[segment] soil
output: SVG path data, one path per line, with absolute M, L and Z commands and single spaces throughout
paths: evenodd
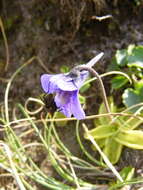
M 5 70 L 6 60 L 7 59 L 5 46 L 3 36 L 0 34 L 0 79 L 1 83 L 0 88 L 0 101 L 3 102 L 6 84 L 6 79 L 9 79 L 16 70 L 24 63 L 33 57 L 36 56 L 40 62 L 35 59 L 31 64 L 24 68 L 14 81 L 11 87 L 9 99 L 11 103 L 10 106 L 14 107 L 17 102 L 24 104 L 28 97 L 39 97 L 42 91 L 39 78 L 42 73 L 59 73 L 62 66 L 67 66 L 70 68 L 81 63 L 85 63 L 99 53 L 104 51 L 104 57 L 100 62 L 96 64 L 95 68 L 100 74 L 106 72 L 107 67 L 116 51 L 118 49 L 126 48 L 130 44 L 143 44 L 143 2 L 134 0 L 135 1 L 126 0 L 122 1 L 116 0 L 83 0 L 79 1 L 71 0 L 27 0 L 29 1 L 21 0 L 0 0 L 0 14 L 4 27 L 8 43 L 9 55 L 9 62 L 7 70 Z M 92 85 L 91 92 L 84 93 L 87 98 L 87 115 L 96 114 L 101 101 L 100 94 L 97 89 L 96 83 Z M 72 143 L 74 138 L 70 139 L 66 136 L 72 132 L 66 128 L 65 131 L 66 132 L 63 138 L 75 153 L 75 154 L 80 151 L 75 149 L 76 143 Z M 110 78 L 107 78 L 103 81 L 108 95 L 110 95 Z M 110 16 L 102 20 L 98 19 L 101 17 L 106 15 Z M 137 150 L 136 154 L 141 158 L 140 154 Z M 91 96 L 95 93 L 95 97 Z

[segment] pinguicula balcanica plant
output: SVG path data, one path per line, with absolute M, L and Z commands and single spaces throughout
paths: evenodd
M 72 69 L 69 73 L 57 74 L 43 74 L 41 77 L 41 85 L 45 93 L 51 94 L 55 94 L 54 100 L 58 109 L 65 115 L 68 117 L 71 117 L 72 115 L 78 119 L 84 119 L 85 117 L 85 113 L 80 103 L 78 96 L 79 90 L 85 81 L 88 77 L 89 73 L 89 69 L 103 56 L 103 53 L 100 53 L 85 65 L 78 66 Z

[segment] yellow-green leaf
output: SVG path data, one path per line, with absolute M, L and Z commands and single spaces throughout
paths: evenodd
M 135 130 L 129 130 L 127 131 L 118 133 L 115 138 L 115 139 L 117 142 L 130 148 L 137 149 L 143 149 L 143 131 Z
M 105 144 L 106 140 L 106 138 L 102 139 L 96 139 L 96 143 L 98 144 L 100 148 L 103 148 Z M 91 145 L 91 148 L 95 151 L 96 151 L 96 147 L 93 145 Z
M 143 121 L 140 119 L 133 117 L 129 118 L 125 123 L 125 129 L 126 127 L 129 131 L 130 130 L 137 128 L 142 122 L 143 124 Z
M 102 125 L 97 127 L 93 129 L 88 131 L 88 132 L 93 138 L 98 139 L 106 138 L 113 135 L 118 129 L 118 126 L 114 124 L 110 124 L 112 125 Z M 88 136 L 85 132 L 84 136 L 87 140 L 88 138 Z
M 128 167 L 126 167 L 121 170 L 120 174 L 125 181 L 131 180 L 133 178 L 135 170 L 135 168 L 133 168 L 130 166 Z M 121 182 L 119 181 L 118 181 L 119 183 Z
M 112 113 L 116 112 L 117 110 L 116 106 L 114 104 L 113 99 L 114 98 L 110 97 L 108 99 L 110 110 Z M 106 125 L 111 121 L 109 116 L 105 116 L 103 117 L 99 117 L 99 120 L 101 124 Z M 103 114 L 108 112 L 107 111 L 103 102 L 100 106 L 99 110 L 99 114 Z
M 56 121 L 55 123 L 59 126 L 63 127 L 66 126 L 66 125 L 68 121 L 66 118 L 66 116 L 60 112 L 55 112 L 55 116 L 54 114 L 55 117 L 53 118 L 58 119 L 63 119 L 63 121 Z
M 117 163 L 120 157 L 122 149 L 123 146 L 117 142 L 112 138 L 108 138 L 106 141 L 105 145 L 104 152 L 112 164 L 113 164 Z

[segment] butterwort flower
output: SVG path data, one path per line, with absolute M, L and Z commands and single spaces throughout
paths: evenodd
M 89 73 L 85 70 L 81 70 L 81 71 L 75 68 L 74 67 L 71 71 L 71 72 L 64 74 L 43 74 L 41 77 L 41 85 L 45 93 L 51 94 L 55 94 L 54 100 L 57 107 L 62 113 L 68 117 L 71 117 L 72 115 L 78 119 L 78 120 L 86 118 L 85 117 L 85 113 L 80 103 L 78 96 L 79 90 L 82 85 L 87 78 Z M 91 67 L 103 56 L 103 53 L 101 53 L 95 57 L 90 61 L 86 64 L 86 66 Z
M 54 93 L 55 95 L 54 101 L 55 101 L 57 107 L 62 113 L 68 117 L 72 117 L 70 116 L 72 115 L 78 119 L 83 119 L 85 118 L 85 114 L 83 109 L 81 106 L 78 96 L 79 90 L 88 76 L 88 72 L 86 71 L 72 71 L 72 72 L 65 74 L 57 74 L 53 75 L 47 74 L 43 74 L 41 77 L 41 84 L 44 91 L 44 92 L 49 94 Z

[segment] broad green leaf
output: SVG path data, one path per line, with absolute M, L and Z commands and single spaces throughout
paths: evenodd
M 94 127 L 100 126 L 101 124 L 99 118 L 95 118 L 93 121 Z
M 102 125 L 97 127 L 93 129 L 88 131 L 88 132 L 93 138 L 98 139 L 106 138 L 113 135 L 118 129 L 118 126 L 114 124 L 108 125 L 109 124 L 105 125 Z M 87 135 L 85 132 L 84 136 L 87 140 L 88 139 Z
M 143 80 L 141 80 L 139 81 L 134 84 L 136 93 L 142 98 L 142 102 L 143 100 Z
M 136 67 L 143 68 L 143 46 L 134 46 L 134 47 L 130 53 L 127 57 L 127 60 L 128 64 L 126 64 L 130 67 L 134 67 L 132 66 Z
M 128 81 L 129 80 L 125 77 L 120 75 L 115 77 L 114 77 L 111 82 L 112 82 L 112 88 L 114 89 L 118 89 L 124 86 Z
M 125 49 L 121 49 L 123 50 L 117 50 L 115 57 L 118 65 L 123 66 L 125 66 L 127 63 L 127 50 Z
M 103 150 L 106 155 L 112 164 L 113 164 L 117 163 L 119 159 L 121 154 L 122 148 L 123 147 L 122 144 L 120 144 L 112 138 L 108 138 L 106 141 L 104 150 Z
M 134 84 L 134 88 L 136 89 L 129 88 L 125 90 L 122 97 L 123 97 L 123 103 L 128 107 L 129 107 L 136 104 L 141 103 L 143 103 L 143 80 L 141 80 L 137 82 Z M 140 107 L 139 106 L 131 110 L 133 112 L 137 111 Z
M 96 143 L 98 144 L 100 148 L 103 148 L 105 146 L 106 138 L 102 138 L 104 139 L 96 139 Z M 95 151 L 96 151 L 96 147 L 93 145 L 91 145 L 91 148 Z
M 129 70 L 130 75 L 135 76 L 136 76 L 136 79 L 143 79 L 143 69 L 138 67 L 130 67 Z M 134 78 L 133 79 L 134 81 Z
M 136 91 L 130 88 L 129 88 L 125 90 L 122 96 L 123 100 L 123 103 L 127 106 L 125 107 L 129 107 L 139 103 L 143 102 L 143 101 Z M 138 110 L 139 107 L 135 107 L 137 108 L 134 108 L 131 110 L 130 111 L 134 112 Z
M 134 44 L 130 44 L 127 49 L 127 55 L 131 55 L 133 50 L 135 47 L 135 45 Z
M 113 57 L 111 64 L 108 65 L 107 71 L 120 71 L 121 70 L 118 64 L 117 63 L 116 59 L 117 58 Z
M 133 117 L 129 118 L 126 122 L 125 120 L 124 125 L 125 130 L 132 130 L 136 128 L 142 123 L 143 123 L 143 121 L 142 120 L 135 117 Z
M 130 131 L 122 132 L 118 133 L 114 139 L 119 143 L 126 146 L 130 148 L 137 149 L 143 149 L 143 131 L 135 130 L 128 130 Z

